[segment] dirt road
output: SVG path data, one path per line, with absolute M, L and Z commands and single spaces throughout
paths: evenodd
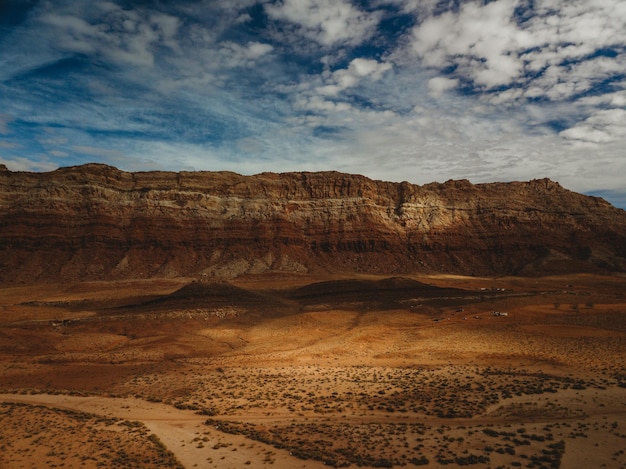
M 185 467 L 223 468 L 260 467 L 272 461 L 272 468 L 285 469 L 292 468 L 315 469 L 325 467 L 322 463 L 315 461 L 302 461 L 293 457 L 285 450 L 279 450 L 268 445 L 252 441 L 242 436 L 225 434 L 205 424 L 206 418 L 188 410 L 180 410 L 168 405 L 130 398 L 87 397 L 60 395 L 36 394 L 0 394 L 0 402 L 14 402 L 84 412 L 107 417 L 112 417 L 141 422 L 170 450 Z

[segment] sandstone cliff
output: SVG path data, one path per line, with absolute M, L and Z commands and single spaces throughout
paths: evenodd
M 386 273 L 437 272 L 484 275 L 553 273 L 565 271 L 626 270 L 626 213 L 601 199 L 574 193 L 547 179 L 524 182 L 478 184 L 462 181 L 417 185 L 376 181 L 360 176 L 333 172 L 242 175 L 225 172 L 125 172 L 103 165 L 91 164 L 43 173 L 12 172 L 0 167 L 0 279 L 4 284 L 44 280 L 134 278 L 158 276 L 211 275 L 230 277 L 246 273 L 332 271 Z

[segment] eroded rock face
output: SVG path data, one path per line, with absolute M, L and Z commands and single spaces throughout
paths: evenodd
M 91 164 L 43 173 L 29 173 L 0 170 L 0 281 L 7 283 L 43 280 L 134 278 L 204 274 L 225 277 L 270 271 L 307 272 L 318 270 L 383 273 L 442 272 L 479 275 L 552 273 L 565 271 L 626 270 L 626 213 L 601 199 L 572 193 L 551 180 L 473 185 L 467 181 L 451 181 L 420 186 L 371 180 L 362 176 L 332 172 L 275 174 L 267 173 L 248 177 L 226 172 L 124 172 L 108 166 Z

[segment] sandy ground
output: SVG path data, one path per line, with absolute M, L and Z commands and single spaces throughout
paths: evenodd
M 168 297 L 191 279 L 64 285 L 41 285 L 0 290 L 0 418 L 0 467 L 214 467 L 420 467 L 626 467 L 626 278 L 582 275 L 537 279 L 509 278 L 492 279 L 442 276 L 417 278 L 433 290 L 407 291 L 355 291 L 299 298 L 288 292 L 313 280 L 248 278 L 237 283 L 229 298 L 192 298 Z M 492 316 L 492 311 L 508 312 L 506 317 Z
M 236 468 L 248 466 L 261 467 L 270 459 L 274 460 L 273 467 L 281 468 L 294 467 L 286 451 L 282 451 L 261 443 L 251 441 L 242 436 L 225 434 L 205 424 L 206 418 L 192 411 L 181 410 L 168 405 L 148 402 L 143 400 L 131 398 L 83 397 L 77 396 L 40 394 L 32 395 L 0 394 L 0 402 L 28 404 L 34 406 L 45 406 L 55 409 L 68 410 L 143 423 L 148 430 L 157 436 L 185 467 L 203 467 Z M 298 463 L 297 467 L 310 468 L 323 467 L 321 463 L 313 461 Z M 15 467 L 9 459 L 5 456 L 4 467 Z

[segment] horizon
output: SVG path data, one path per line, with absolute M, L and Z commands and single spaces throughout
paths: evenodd
M 439 181 L 466 179 L 475 184 L 548 178 L 575 192 L 600 197 L 626 210 L 626 6 L 618 0 L 608 0 L 600 5 L 542 0 L 449 1 L 439 0 L 243 0 L 204 2 L 189 0 L 172 3 L 115 0 L 96 4 L 85 1 L 55 0 L 51 2 L 7 0 L 0 5 L 0 163 L 15 171 L 45 171 L 97 161 L 126 171 L 231 171 L 245 175 L 273 172 L 336 171 L 375 179 L 421 185 Z
M 337 173 L 352 176 L 364 177 L 374 181 L 388 182 L 394 184 L 401 184 L 407 182 L 414 185 L 422 187 L 430 184 L 444 184 L 450 181 L 458 181 L 467 180 L 473 185 L 492 184 L 496 184 L 500 183 L 504 184 L 518 182 L 529 182 L 547 179 L 559 185 L 566 190 L 570 191 L 572 190 L 564 186 L 557 180 L 550 178 L 535 178 L 527 180 L 509 180 L 493 181 L 474 183 L 466 179 L 450 179 L 439 181 L 431 181 L 421 184 L 412 183 L 408 181 L 402 181 L 381 179 L 377 179 L 358 173 L 349 173 L 332 170 L 300 171 L 266 171 L 250 174 L 246 174 L 234 171 L 224 170 L 185 170 L 181 171 L 169 170 L 145 170 L 127 171 L 106 163 L 92 161 L 70 166 L 61 166 L 52 170 L 40 171 L 23 171 L 26 172 L 40 173 L 53 172 L 57 170 L 76 168 L 94 165 L 103 166 L 120 171 L 132 173 L 141 172 L 168 172 L 175 174 L 186 172 L 206 172 L 213 173 L 228 172 L 245 177 L 254 177 L 269 173 L 278 175 L 296 173 L 308 173 L 312 174 L 319 173 Z M 607 198 L 598 194 L 587 194 L 580 192 L 576 192 L 582 195 L 601 198 L 610 203 L 615 207 L 626 211 L 626 200 L 624 200 L 624 206 L 617 205 Z M 11 172 L 20 172 L 24 170 L 12 170 L 8 168 L 6 169 Z M 0 162 L 0 167 L 7 166 Z

